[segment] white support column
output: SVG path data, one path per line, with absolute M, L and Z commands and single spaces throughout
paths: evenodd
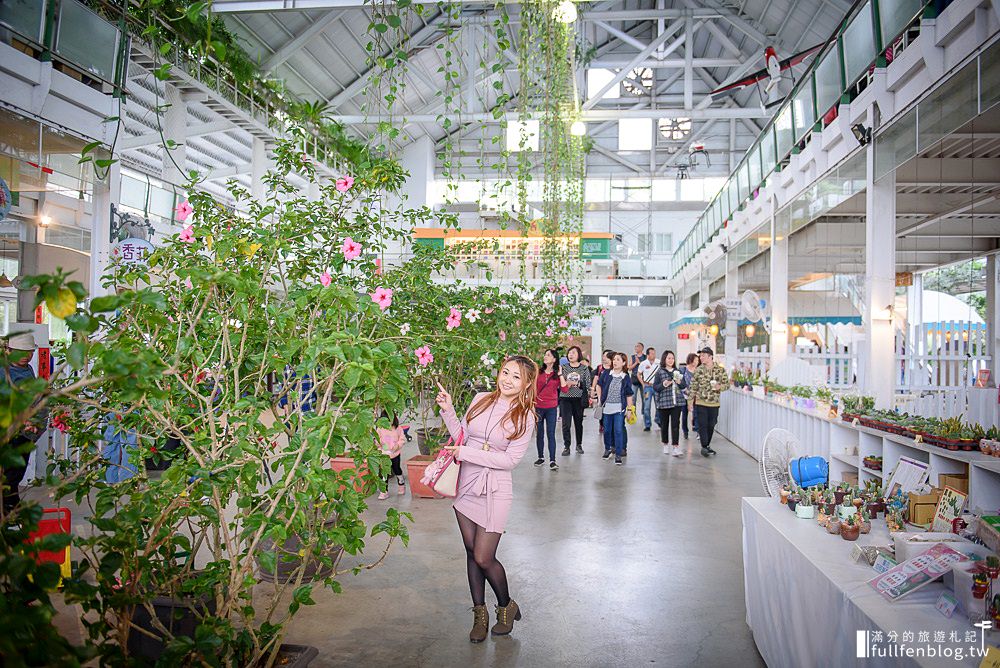
M 895 171 L 874 182 L 875 144 L 871 143 L 867 146 L 866 233 L 865 257 L 866 261 L 864 330 L 863 393 L 874 396 L 877 408 L 890 409 L 893 402 L 896 369 L 894 333 L 891 312 L 895 297 L 895 249 L 896 203 Z
M 187 181 L 186 170 L 186 141 L 187 109 L 180 90 L 171 84 L 164 84 L 164 97 L 166 107 L 163 118 L 163 131 L 164 139 L 173 141 L 177 144 L 173 149 L 169 149 L 165 146 L 161 147 L 162 155 L 162 177 L 164 181 L 176 185 L 181 185 Z
M 738 271 L 738 266 L 733 255 L 727 252 L 727 271 L 725 277 L 725 297 L 727 306 L 727 317 L 725 335 L 725 365 L 729 368 L 735 368 L 738 364 L 738 335 L 740 316 L 740 310 L 736 308 L 728 308 L 729 305 L 739 298 Z
M 111 217 L 111 204 L 119 205 L 120 199 L 120 188 L 121 184 L 120 163 L 116 162 L 108 168 L 108 174 L 105 180 L 95 180 L 92 200 L 90 261 L 89 290 L 91 297 L 107 294 L 108 290 L 102 287 L 102 277 L 106 270 L 110 260 L 110 248 L 112 241 L 110 237 Z
M 997 363 L 997 355 L 1000 350 L 1000 310 L 997 303 L 997 267 L 996 254 L 987 256 L 985 281 L 986 303 L 986 352 L 990 357 L 989 367 L 991 371 L 991 378 L 994 384 L 1000 387 L 1000 379 L 997 374 L 1000 367 Z
M 254 137 L 252 143 L 251 170 L 251 192 L 253 199 L 259 202 L 263 200 L 265 193 L 265 188 L 264 177 L 270 166 L 267 156 L 266 145 L 263 139 Z
M 777 229 L 776 206 L 775 197 L 771 196 L 771 244 L 770 283 L 771 326 L 770 333 L 770 368 L 772 369 L 788 357 L 788 240 L 785 232 Z

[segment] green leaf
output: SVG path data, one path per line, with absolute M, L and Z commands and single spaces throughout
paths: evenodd
M 383 23 L 377 23 L 373 25 L 374 30 L 379 33 L 382 34 L 386 33 L 388 29 L 387 25 Z
M 156 68 L 153 72 L 154 77 L 159 80 L 164 81 L 169 79 L 170 75 L 171 67 L 170 63 L 163 63 L 162 65 Z
M 81 156 L 85 155 L 101 145 L 102 142 L 98 141 L 94 141 L 89 143 L 85 145 L 81 151 Z
M 211 44 L 213 52 L 216 54 L 219 60 L 225 60 L 227 52 L 225 44 L 220 41 L 212 41 Z
M 116 159 L 98 159 L 94 161 L 95 165 L 100 168 L 105 168 L 109 167 L 119 161 Z
M 105 296 L 97 297 L 92 300 L 90 307 L 92 312 L 98 313 L 115 311 L 122 304 L 122 298 L 117 295 L 109 295 Z
M 312 585 L 302 585 L 293 591 L 293 601 L 302 605 L 314 605 L 315 603 L 311 596 L 312 590 Z
M 396 4 L 397 4 L 397 8 L 400 10 L 404 9 L 410 6 L 411 4 L 411 0 L 398 0 Z
M 84 341 L 76 341 L 67 348 L 66 353 L 66 357 L 67 361 L 74 370 L 82 369 L 85 363 L 85 352 L 86 350 Z
M 171 49 L 173 45 L 169 42 L 164 42 L 159 48 L 159 52 L 161 56 L 165 56 Z
M 386 18 L 386 22 L 392 27 L 397 29 L 401 27 L 401 18 L 397 15 L 387 15 Z

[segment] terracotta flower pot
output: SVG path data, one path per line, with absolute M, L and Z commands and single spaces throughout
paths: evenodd
M 837 505 L 841 505 L 846 494 L 846 492 L 844 491 L 834 491 L 835 500 Z
M 858 523 L 852 526 L 842 523 L 840 534 L 841 538 L 847 541 L 856 541 L 860 533 L 861 527 Z
M 824 510 L 827 516 L 832 516 L 836 514 L 836 510 L 837 504 L 833 502 L 824 502 Z
M 794 497 L 789 497 L 787 505 L 792 512 L 794 512 L 796 507 L 798 503 L 798 499 Z
M 828 533 L 838 535 L 841 531 L 842 525 L 838 518 L 832 516 L 827 523 L 826 528 Z
M 417 455 L 407 460 L 406 463 L 407 474 L 410 485 L 410 492 L 413 497 L 424 498 L 444 498 L 437 494 L 429 487 L 420 481 L 428 465 L 434 461 L 435 457 L 428 455 Z
M 855 498 L 851 501 L 856 510 L 860 511 L 861 507 L 864 503 L 864 500 L 860 498 Z
M 871 529 L 871 521 L 862 521 L 860 533 L 863 534 L 868 534 Z
M 791 491 L 782 489 L 784 490 L 780 490 L 780 501 L 782 505 L 787 505 L 789 496 Z
M 983 599 L 988 591 L 989 585 L 987 584 L 982 584 L 982 585 L 973 582 L 972 591 L 974 598 L 979 599 Z
M 353 484 L 355 491 L 362 494 L 369 495 L 374 492 L 375 487 L 373 482 L 370 478 L 365 480 L 369 470 L 366 464 L 363 464 L 360 470 L 355 477 Z M 356 465 L 354 459 L 348 456 L 342 456 L 331 459 L 329 467 L 336 471 L 345 471 L 355 469 Z

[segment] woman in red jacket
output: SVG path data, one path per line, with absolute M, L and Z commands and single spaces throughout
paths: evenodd
M 550 470 L 555 471 L 559 468 L 555 459 L 555 452 L 556 448 L 555 437 L 557 410 L 561 385 L 559 374 L 558 355 L 554 350 L 548 349 L 544 354 L 540 370 L 536 382 L 536 392 L 535 407 L 537 419 L 536 444 L 538 457 L 533 465 L 537 467 L 544 465 L 544 439 L 548 437 L 549 465 Z

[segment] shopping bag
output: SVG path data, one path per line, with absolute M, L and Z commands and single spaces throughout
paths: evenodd
M 636 408 L 634 405 L 628 407 L 626 412 L 626 416 L 625 420 L 628 425 L 634 425 L 637 421 L 637 417 Z
M 460 469 L 460 462 L 456 460 L 452 452 L 442 448 L 437 457 L 426 469 L 420 481 L 442 496 L 452 498 L 456 496 Z M 460 431 L 458 440 L 449 439 L 445 445 L 451 445 L 454 441 L 455 445 L 461 445 L 464 440 L 464 432 Z

